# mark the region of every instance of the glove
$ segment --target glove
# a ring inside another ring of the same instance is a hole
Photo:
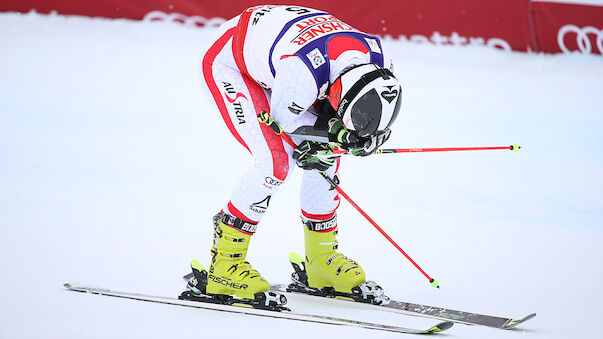
[[[359,137],[354,133],[345,128],[339,119],[333,118],[328,121],[329,131],[329,139],[330,141],[339,143],[346,151],[356,156],[367,156],[375,152],[381,145],[387,141],[391,133],[389,129],[384,132],[369,138]]]
[[[356,144],[359,140],[355,133],[349,131],[342,123],[338,118],[332,118],[328,121],[329,137],[329,141],[338,143],[341,145]]]
[[[312,170],[325,171],[335,164],[340,155],[336,154],[333,154],[333,147],[328,144],[311,141],[306,140],[297,146],[293,153],[293,157],[296,161],[297,165],[305,170]]]
[[[372,154],[382,145],[388,140],[391,134],[391,130],[387,130],[369,138],[361,138],[361,140],[347,149],[348,152],[356,156],[367,156]]]

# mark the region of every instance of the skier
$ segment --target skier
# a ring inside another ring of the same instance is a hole
[[[308,285],[313,288],[331,287],[336,291],[348,293],[365,282],[365,273],[358,263],[337,252],[337,209],[340,202],[337,191],[320,175],[319,170],[338,181],[339,155],[333,153],[335,145],[357,156],[369,156],[389,138],[391,125],[398,115],[401,101],[401,86],[392,72],[391,62],[384,58],[381,42],[377,37],[363,33],[324,11],[296,6],[254,6],[219,27],[218,37],[204,55],[202,65],[202,77],[208,96],[222,116],[230,132],[253,156],[254,163],[242,176],[222,211],[214,217],[214,243],[211,249],[212,260],[205,289],[205,293],[253,299],[270,288],[269,284],[246,259],[248,247],[258,224],[281,186],[296,165],[304,169],[301,187],[301,216],[304,232]],[[267,112],[298,146],[292,147],[256,116],[263,111]]]

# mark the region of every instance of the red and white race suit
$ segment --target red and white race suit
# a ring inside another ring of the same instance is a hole
[[[325,98],[329,85],[347,68],[354,65],[368,63],[385,64],[380,40],[376,37],[361,32],[324,11],[296,6],[277,6],[269,5],[250,8],[221,26],[216,38],[203,57],[202,68],[202,82],[207,90],[207,96],[221,114],[230,132],[253,155],[254,163],[240,179],[224,211],[234,216],[250,222],[259,222],[269,205],[271,200],[296,165],[292,157],[293,148],[266,126],[258,122],[257,113],[267,111],[281,126],[285,132],[290,133],[302,126],[311,126],[317,121],[317,114],[311,107],[317,100]],[[305,170],[303,176],[301,190],[301,208],[303,217],[316,221],[327,220],[334,216],[339,203],[338,193],[315,171]],[[326,172],[331,177],[336,176],[339,162]],[[292,139],[297,143],[303,141],[305,137],[292,135]]]

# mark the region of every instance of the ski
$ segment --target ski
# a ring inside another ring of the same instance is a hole
[[[206,302],[201,299],[195,301],[133,293],[110,290],[106,289],[82,286],[65,282],[64,287],[69,290],[94,294],[149,302],[195,308],[232,313],[266,317],[277,319],[285,319],[313,323],[355,326],[368,329],[410,334],[432,334],[444,331],[453,326],[452,322],[447,321],[439,323],[425,330],[388,325],[342,318],[313,314],[296,313],[285,309],[280,311],[276,311],[254,308],[249,305],[235,303],[231,304],[223,304],[211,302]]]
[[[370,281],[366,283],[354,293],[340,293],[328,288],[322,289],[317,289],[306,286],[307,276],[305,272],[305,262],[297,256],[293,256],[291,262],[295,271],[292,275],[292,283],[288,285],[283,284],[271,285],[271,291],[282,293],[292,293],[309,297],[326,299],[343,305],[353,303],[377,310],[413,316],[430,318],[469,325],[476,325],[506,330],[511,329],[535,317],[536,313],[530,314],[520,319],[501,317],[449,309],[403,301],[393,300],[383,294],[383,290],[376,284]],[[192,278],[194,274],[190,273],[183,276],[184,281]]]
[[[308,286],[308,277],[305,268],[305,261],[297,254],[291,253],[289,258],[294,271],[291,276],[292,283],[288,285],[271,285],[271,291],[282,293],[293,293],[307,295],[316,298],[328,298],[335,302],[346,303],[354,302],[378,310],[414,316],[432,318],[470,325],[477,325],[501,329],[512,329],[536,316],[535,312],[520,319],[507,318],[455,310],[390,299],[384,293],[382,288],[372,281],[368,281],[352,289],[352,293],[337,292],[332,288],[313,288]]]
[[[272,291],[283,293],[291,293],[316,298],[328,299],[335,303],[349,304],[350,302],[377,310],[403,314],[407,315],[430,318],[455,322],[470,325],[477,325],[501,329],[511,329],[536,316],[535,312],[521,319],[506,318],[467,312],[413,303],[394,300],[387,301],[379,305],[367,303],[346,299],[338,299],[342,296],[333,296],[323,293],[322,295],[314,294],[290,287],[292,285],[279,284],[270,286]]]
[[[352,303],[377,310],[390,312],[413,316],[430,318],[469,325],[476,325],[506,330],[511,329],[535,317],[536,312],[519,319],[501,317],[449,309],[403,301],[393,300],[383,294],[383,290],[378,285],[370,281],[355,289],[355,293],[344,293],[336,292],[332,288],[316,289],[307,286],[307,276],[305,272],[305,264],[301,258],[295,255],[290,258],[294,271],[292,275],[292,283],[288,285],[283,284],[271,285],[271,291],[282,293],[292,293],[309,297],[327,299],[334,303],[348,304]],[[183,276],[184,281],[192,278],[194,274],[190,273]]]

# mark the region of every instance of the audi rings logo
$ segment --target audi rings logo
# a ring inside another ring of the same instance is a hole
[[[557,35],[558,44],[561,50],[565,53],[569,53],[573,52],[565,45],[566,34],[567,36],[576,35],[576,44],[578,49],[581,53],[586,54],[593,52],[591,37],[595,38],[595,43],[599,54],[603,54],[603,29],[598,29],[592,26],[581,27],[569,24],[571,25],[566,25],[560,28]]]
[[[199,26],[218,27],[227,20],[223,18],[216,17],[208,19],[204,17],[198,16],[187,16],[183,14],[177,13],[167,13],[160,11],[152,11],[143,16],[143,21],[163,21],[180,23],[186,26]]]
[[[265,177],[265,182],[270,185],[275,186],[279,186],[284,183],[283,182],[283,181],[278,180],[268,176],[269,177]]]

